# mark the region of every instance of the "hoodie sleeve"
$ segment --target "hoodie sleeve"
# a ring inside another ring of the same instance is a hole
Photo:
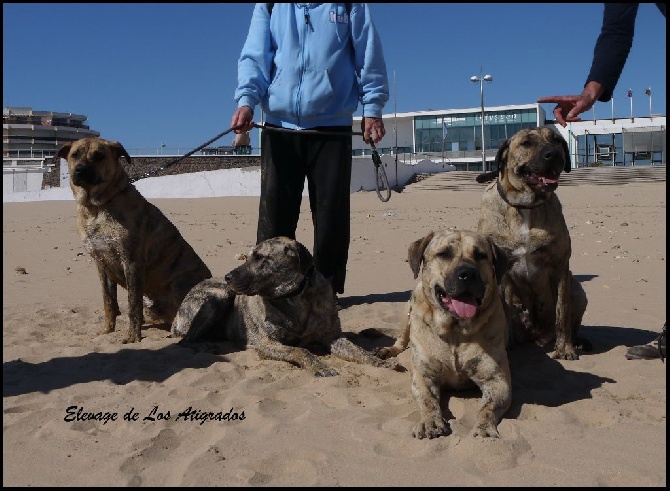
[[[610,100],[623,70],[633,42],[635,22],[639,4],[635,3],[605,3],[602,28],[595,45],[592,66],[585,85],[592,81],[598,82],[604,87],[604,91],[598,101],[605,102]]]
[[[364,3],[352,4],[350,16],[351,33],[354,49],[355,67],[359,82],[359,88],[364,117],[370,117],[381,118],[383,108],[389,98],[389,87],[386,66],[380,38],[372,20],[368,5]]]
[[[265,3],[256,3],[247,37],[238,60],[238,82],[234,97],[238,107],[246,105],[253,110],[265,95],[271,80],[271,69],[273,62],[274,52],[272,48],[272,42],[270,28],[270,16]]]

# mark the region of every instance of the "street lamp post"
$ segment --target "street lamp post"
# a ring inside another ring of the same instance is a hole
[[[474,83],[480,82],[481,119],[481,128],[482,162],[482,167],[483,173],[487,171],[485,148],[484,113],[485,115],[484,106],[484,81],[488,82],[492,82],[492,76],[488,74],[483,76],[480,67],[480,76],[472,76],[470,80]]]

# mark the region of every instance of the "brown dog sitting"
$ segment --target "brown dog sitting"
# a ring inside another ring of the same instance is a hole
[[[411,360],[411,390],[420,407],[421,419],[412,432],[415,438],[433,438],[449,434],[450,430],[442,414],[440,397],[442,388],[461,389],[476,385],[482,390],[482,403],[472,436],[499,437],[497,424],[511,404],[511,378],[506,349],[507,329],[505,314],[496,279],[504,272],[506,263],[504,255],[496,255],[494,246],[482,235],[467,231],[433,232],[411,244],[408,252],[410,266],[416,278],[422,273],[410,299],[407,325],[393,346],[379,350],[377,355],[384,359],[398,354],[410,345],[412,349]]]
[[[194,285],[211,276],[209,269],[166,216],[155,206],[147,201],[130,182],[128,176],[119,159],[123,157],[130,164],[130,157],[120,143],[98,138],[85,138],[64,145],[56,155],[67,160],[71,186],[77,206],[77,227],[85,246],[95,261],[102,286],[105,321],[103,333],[115,331],[116,318],[120,313],[117,297],[117,284],[127,289],[130,326],[124,342],[137,342],[141,340],[141,330],[145,314],[155,322],[171,323],[183,298]]]
[[[314,346],[324,347],[332,354],[345,360],[395,369],[402,368],[394,361],[385,361],[357,346],[343,335],[331,286],[324,276],[315,269],[312,255],[303,244],[286,237],[275,237],[261,242],[252,248],[244,263],[221,278],[208,279],[195,286],[184,299],[172,326],[172,332],[175,337],[182,337],[181,345],[192,345],[196,342],[226,340],[255,349],[261,357],[289,362],[306,369],[316,376],[336,376],[338,371],[329,367],[307,348]]]
[[[508,258],[509,269],[500,286],[514,341],[534,340],[543,346],[555,340],[553,357],[559,359],[578,359],[575,342],[587,304],[586,292],[570,272],[571,240],[559,200],[555,193],[561,172],[570,172],[570,161],[567,143],[558,133],[547,127],[520,130],[500,146],[496,158],[497,170],[479,175],[476,181],[485,182],[495,179],[486,189],[482,198],[478,231],[489,236]],[[580,340],[584,349],[591,348],[587,340]]]

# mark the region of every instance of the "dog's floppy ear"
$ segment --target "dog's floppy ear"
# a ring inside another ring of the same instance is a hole
[[[313,256],[305,246],[301,243],[296,241],[301,271],[306,274],[313,265]]]
[[[67,142],[60,148],[56,156],[58,158],[62,158],[66,159],[69,152],[71,148],[73,142]]]
[[[493,263],[496,279],[497,284],[500,285],[502,279],[509,269],[510,263],[507,256],[501,248],[497,246],[490,235],[486,236],[491,248],[493,256]]]
[[[435,232],[431,232],[426,236],[411,243],[408,250],[408,260],[415,279],[417,278],[420,270],[421,264],[423,261],[423,255],[428,244],[432,239]]]
[[[502,172],[506,163],[507,154],[507,150],[509,146],[509,139],[506,139],[500,146],[496,155],[495,162],[496,169],[491,171],[482,173],[477,176],[475,180],[479,183],[484,183],[489,182],[494,179],[498,177]]]
[[[131,159],[129,155],[125,149],[120,143],[116,141],[112,141],[110,144],[112,151],[114,155],[117,160],[123,156],[126,160],[129,165],[131,164]]]
[[[499,147],[496,155],[495,162],[496,167],[498,172],[502,174],[505,170],[507,162],[508,151],[510,144],[510,139],[505,139]]]
[[[564,172],[569,173],[571,170],[571,161],[569,148],[567,142],[563,137],[559,135],[560,140],[561,138],[561,143],[565,157]]]

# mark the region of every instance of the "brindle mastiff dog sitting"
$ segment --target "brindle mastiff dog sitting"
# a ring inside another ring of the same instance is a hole
[[[571,240],[559,200],[555,193],[558,186],[561,172],[570,172],[570,158],[566,141],[557,133],[546,127],[520,130],[500,146],[496,158],[497,170],[478,175],[477,182],[494,181],[487,186],[482,199],[478,231],[489,236],[508,258],[509,269],[502,281],[501,290],[507,312],[514,341],[534,340],[543,346],[555,340],[553,358],[570,360],[579,358],[575,346],[578,332],[587,304],[586,292],[570,272]],[[591,348],[586,340],[582,340],[584,350]]]
[[[314,346],[326,348],[331,354],[349,361],[396,369],[402,368],[394,361],[385,361],[362,349],[343,336],[333,292],[328,280],[315,269],[312,255],[303,244],[286,237],[276,237],[261,242],[251,249],[244,263],[221,278],[208,279],[195,286],[185,297],[172,324],[172,332],[175,337],[183,336],[180,344],[194,346],[195,342],[225,340],[254,348],[262,358],[286,361],[308,370],[315,376],[336,376],[338,371],[329,367],[307,348]]]
[[[408,253],[410,266],[416,279],[421,269],[421,277],[412,294],[409,304],[408,322],[403,332],[394,345],[378,351],[378,356],[385,358],[399,354],[410,344],[411,350],[411,390],[420,407],[421,418],[413,431],[413,436],[420,439],[447,435],[451,432],[442,414],[440,397],[442,388],[462,389],[477,385],[482,393],[482,402],[472,435],[486,437],[500,437],[496,426],[511,404],[511,378],[506,349],[507,329],[505,314],[496,279],[505,271],[505,256],[495,254],[495,249],[485,236],[469,231],[433,232],[411,244]]]
[[[128,176],[119,159],[123,157],[130,164],[130,156],[120,143],[99,138],[84,138],[64,145],[56,155],[67,160],[71,186],[77,206],[77,228],[85,246],[95,261],[102,286],[105,320],[103,333],[115,331],[117,317],[120,313],[117,297],[117,285],[127,289],[130,326],[124,342],[137,342],[141,340],[141,330],[145,314],[153,322],[171,323],[184,296],[194,285],[211,276],[210,270],[185,240],[171,221],[155,206],[147,201],[130,182]]]

